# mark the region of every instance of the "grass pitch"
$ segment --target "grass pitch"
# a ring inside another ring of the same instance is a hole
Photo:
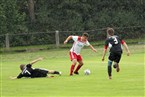
[[[1,71],[0,69],[1,75],[0,74],[1,80],[0,79],[1,86],[1,97],[65,97],[119,97],[144,97],[144,87],[145,89],[144,82],[144,58],[145,55],[144,50],[144,45],[131,45],[133,46],[129,46],[129,47],[131,51],[131,56],[127,57],[125,52],[125,50],[120,63],[121,70],[118,74],[113,68],[113,78],[112,80],[108,80],[107,71],[107,55],[105,62],[101,61],[102,50],[104,50],[102,48],[98,48],[98,52],[97,53],[93,53],[90,49],[84,49],[82,50],[82,54],[85,65],[81,68],[79,76],[75,75],[70,77],[69,75],[69,71],[71,63],[69,59],[69,49],[61,50],[53,50],[34,52],[17,53],[5,54],[0,55],[1,56],[0,65]],[[32,67],[52,69],[55,70],[62,71],[62,76],[56,76],[53,78],[37,78],[33,79],[27,78],[12,80],[8,77],[12,76],[16,76],[20,73],[19,66],[19,65],[23,63],[26,64],[38,57],[44,57],[44,60],[33,65],[35,66]],[[85,69],[90,69],[91,71],[91,75],[87,76],[83,74]]]

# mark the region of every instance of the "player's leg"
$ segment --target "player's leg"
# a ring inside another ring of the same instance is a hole
[[[112,63],[114,63],[110,60],[108,60],[108,73],[109,79],[112,79]]]
[[[118,52],[120,53],[117,53],[115,58],[116,58],[114,61],[114,67],[116,67],[116,71],[119,72],[120,70],[120,68],[119,63],[121,58],[122,52]]]
[[[72,62],[72,64],[70,70],[70,76],[73,75],[73,72],[77,63],[77,59],[73,59]]]
[[[116,70],[117,65],[117,61],[116,63],[115,61],[113,66]]]
[[[112,79],[112,65],[114,58],[114,54],[112,53],[110,53],[108,63],[108,73],[109,79]]]
[[[82,56],[81,55],[77,55],[77,60],[79,64],[78,65],[74,73],[75,74],[79,75],[78,74],[80,73],[78,72],[83,65],[84,64],[82,60]]]
[[[73,74],[74,69],[76,64],[77,64],[77,55],[75,53],[71,52],[70,53],[70,58],[72,62],[72,64],[70,70],[70,76],[74,75]]]
[[[119,63],[116,62],[115,61],[113,66],[116,70],[118,73],[120,70]]]
[[[78,61],[79,63],[74,73],[77,74],[79,74],[79,72],[78,72],[83,65],[84,64],[83,61]]]
[[[54,74],[61,75],[61,72],[53,70],[49,70],[48,73],[49,74]]]
[[[116,57],[118,57],[116,52],[114,55],[115,60],[114,58],[114,63],[113,67],[116,69],[118,64],[117,61],[118,58]]]
[[[43,68],[35,68],[33,71],[33,75],[32,73],[33,77],[46,77],[48,73],[48,70]]]

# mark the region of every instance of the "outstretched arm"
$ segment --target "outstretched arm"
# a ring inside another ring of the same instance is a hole
[[[33,64],[39,61],[43,60],[44,59],[40,57],[40,58],[34,60],[29,63],[30,64],[32,65]]]
[[[13,79],[17,79],[17,77],[12,77],[11,75],[10,79],[15,80]]]
[[[130,54],[130,52],[126,43],[125,41],[123,44],[123,45],[127,53],[127,56],[131,55]]]
[[[72,36],[69,36],[64,42],[64,44],[67,44],[68,41],[72,39]]]
[[[95,52],[97,52],[97,50],[91,45],[88,46]]]

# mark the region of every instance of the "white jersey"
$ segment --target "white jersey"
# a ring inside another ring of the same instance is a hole
[[[88,41],[84,42],[81,41],[81,37],[79,36],[72,36],[72,38],[74,41],[73,45],[70,51],[76,53],[78,56],[80,54],[81,50],[84,46],[89,46],[90,44]]]

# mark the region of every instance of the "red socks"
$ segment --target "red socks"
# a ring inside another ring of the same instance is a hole
[[[72,64],[70,70],[70,75],[73,75],[73,70],[74,72],[75,65]]]
[[[73,75],[73,70],[74,72],[75,65],[72,64],[70,70],[70,75]],[[76,69],[75,72],[76,72],[80,71],[78,70],[83,66],[79,64]]]
[[[76,72],[80,71],[78,70],[83,66],[79,64],[76,69],[75,72]]]

